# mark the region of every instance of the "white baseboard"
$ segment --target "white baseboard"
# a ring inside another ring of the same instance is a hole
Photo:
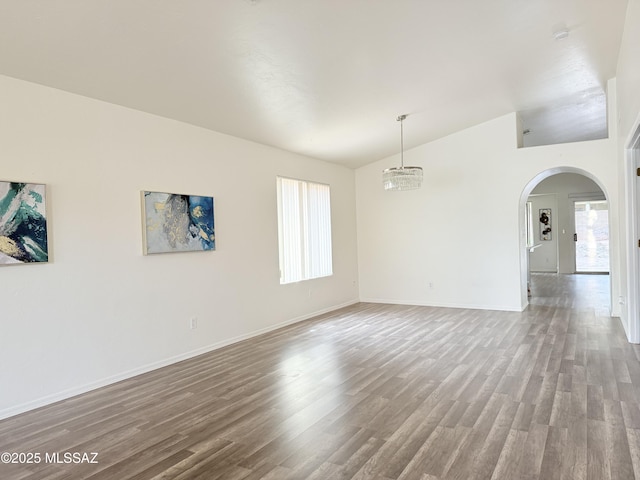
[[[358,303],[361,301],[357,299],[323,309],[291,319],[245,334],[241,335],[171,357],[92,382],[49,395],[5,409],[0,411],[0,420],[4,419],[63,400],[146,373],[185,360],[264,334],[305,320]]]
[[[401,301],[390,299],[368,298],[362,298],[360,302],[385,304],[404,305],[420,306],[446,308],[480,310],[510,311],[521,312],[522,308],[516,306],[496,305],[467,304],[443,303],[433,303],[418,301],[405,300]]]

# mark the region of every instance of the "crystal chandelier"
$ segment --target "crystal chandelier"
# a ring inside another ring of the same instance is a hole
[[[413,166],[404,166],[403,151],[403,120],[408,116],[405,114],[397,117],[401,127],[401,166],[392,168],[385,169],[383,172],[383,185],[385,190],[410,190],[419,188],[421,185],[423,177],[423,171],[421,167]]]

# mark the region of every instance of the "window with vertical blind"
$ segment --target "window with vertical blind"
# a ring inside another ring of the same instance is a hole
[[[331,217],[330,208],[330,189],[328,185],[281,177],[277,177],[278,226],[280,275],[280,283],[283,284],[332,275]]]

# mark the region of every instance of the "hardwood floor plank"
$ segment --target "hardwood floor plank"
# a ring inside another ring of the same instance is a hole
[[[540,472],[540,477],[549,480],[562,480],[562,466],[564,450],[567,443],[568,428],[555,427],[551,426],[549,429],[544,451]]]
[[[619,480],[633,478],[633,467],[622,410],[621,402],[613,400],[605,400],[605,421],[606,443],[609,456],[609,464],[611,480]]]
[[[385,443],[385,441],[375,437],[371,437],[341,465],[336,476],[330,478],[336,478],[336,480],[345,479],[343,480],[351,479],[370,458],[378,452]]]
[[[403,426],[408,426],[407,430],[411,433],[407,435],[402,427],[398,431],[389,441],[398,446],[392,457],[382,470],[382,475],[393,479],[397,479],[405,469],[407,465],[413,458],[433,433],[447,413],[453,406],[456,402],[444,399],[433,406],[427,406],[434,402],[425,402],[421,409],[417,409],[415,414],[407,420]]]
[[[536,401],[536,408],[534,412],[534,422],[543,425],[549,425],[550,423],[554,404],[558,390],[558,383],[559,373],[551,373],[545,373],[539,395]]]
[[[476,463],[491,431],[493,426],[500,423],[498,419],[504,405],[510,406],[514,403],[510,401],[507,395],[495,393],[491,396],[474,427],[469,429],[469,433],[456,451],[451,463],[447,469],[447,476],[454,478],[470,478],[473,465]],[[517,410],[513,407],[513,415]],[[513,417],[509,419],[512,421]]]
[[[419,479],[425,474],[433,476],[437,478],[442,476],[449,466],[458,452],[458,445],[464,442],[471,429],[464,427],[451,428],[438,426],[423,444],[406,466],[398,478],[398,480],[406,480]]]
[[[568,442],[565,446],[562,458],[562,479],[583,480],[587,478],[587,454],[588,450],[587,446],[588,438],[588,423],[584,417],[580,417],[577,421],[571,422],[567,430],[567,438]]]
[[[640,478],[640,430],[628,428],[626,431],[632,462],[635,478]]]
[[[588,420],[587,441],[587,480],[611,480],[611,475],[609,465],[609,454],[606,442],[606,425],[604,421],[592,420]]]
[[[489,480],[492,476],[494,472],[518,411],[521,404],[514,402],[506,402],[502,407],[486,438],[481,450],[476,457],[470,469],[466,474],[469,480]],[[460,451],[459,456],[465,455],[465,451]]]
[[[511,429],[508,435],[493,473],[490,480],[507,480],[519,478],[519,472],[518,467],[524,454],[524,449],[527,438],[528,432],[520,430],[515,430]]]
[[[524,480],[535,479],[541,478],[540,474],[548,433],[550,427],[543,425],[539,425],[533,424],[527,435],[527,439],[524,446],[525,455],[520,459],[519,466],[519,472],[517,478]]]

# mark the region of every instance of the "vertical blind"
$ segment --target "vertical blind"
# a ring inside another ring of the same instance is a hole
[[[309,279],[332,275],[331,223],[330,206],[330,189],[328,185],[286,178],[277,177],[279,251],[280,267],[280,283],[284,284]]]

